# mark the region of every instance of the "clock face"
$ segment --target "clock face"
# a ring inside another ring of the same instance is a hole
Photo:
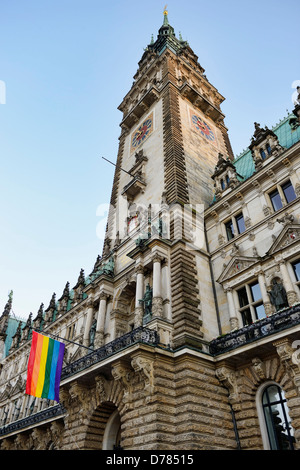
[[[198,116],[194,114],[192,114],[192,120],[193,124],[197,131],[199,131],[202,135],[204,137],[208,140],[213,142],[214,140],[215,142],[215,136],[212,130],[208,124],[202,119]]]
[[[153,128],[153,118],[151,114],[139,127],[133,134],[131,142],[132,151],[138,148],[149,136],[152,132]]]
[[[138,223],[138,217],[136,216],[132,217],[131,217],[128,223],[128,231],[129,233],[135,229],[136,227],[137,229]]]

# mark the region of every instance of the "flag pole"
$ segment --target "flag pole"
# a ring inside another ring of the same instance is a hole
[[[94,349],[80,344],[76,342],[69,340],[66,339],[48,332],[39,332],[35,330],[31,330],[34,331],[37,333],[52,336],[54,338],[60,339],[69,343],[71,343],[83,348],[87,349],[91,351],[94,351]]]

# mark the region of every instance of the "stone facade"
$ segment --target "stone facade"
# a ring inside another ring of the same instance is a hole
[[[187,43],[177,38],[165,12],[157,40],[148,45],[139,64],[132,88],[119,106],[122,116],[120,141],[104,247],[89,275],[81,271],[73,289],[68,282],[58,299],[53,295],[47,308],[42,304],[35,318],[31,316],[12,331],[8,329],[12,300],[12,293],[0,319],[0,449],[124,450],[252,450],[288,447],[298,449],[300,444],[298,335],[300,320],[299,226],[300,148],[299,106],[273,130],[261,129],[257,122],[249,150],[234,159],[220,106],[224,98],[207,79],[197,57]],[[60,388],[60,402],[24,395],[32,329],[47,335],[59,336],[66,345]],[[287,410],[290,435],[279,427],[288,424],[279,421],[273,441],[268,439],[269,423],[265,418],[266,392],[276,390],[284,396],[279,405]],[[8,354],[6,350],[9,335],[11,343]]]

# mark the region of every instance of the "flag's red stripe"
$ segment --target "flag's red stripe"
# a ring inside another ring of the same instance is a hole
[[[30,354],[28,364],[27,372],[26,393],[30,395],[31,395],[32,385],[32,379],[33,369],[35,361],[37,343],[37,339],[38,337],[37,333],[33,331],[32,334],[32,342]]]
[[[36,333],[37,335],[37,342],[35,354],[35,359],[33,367],[32,375],[32,379],[31,390],[33,395],[36,396],[36,390],[39,376],[41,359],[44,337],[40,334]]]

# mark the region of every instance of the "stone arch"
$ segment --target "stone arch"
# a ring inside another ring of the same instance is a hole
[[[112,415],[117,411],[117,407],[111,402],[106,402],[97,407],[91,417],[90,417],[88,429],[86,435],[84,446],[84,450],[102,450],[105,431]]]
[[[232,406],[234,413],[242,450],[263,450],[263,444],[256,399],[258,389],[264,384],[271,381],[277,383],[284,391],[287,396],[293,396],[295,389],[294,384],[281,361],[279,357],[274,356],[267,359],[263,360],[258,357],[254,357],[249,365],[238,370],[234,370],[229,367],[223,367],[217,370],[217,375],[219,379],[229,391],[229,400]],[[288,399],[287,404],[291,411]]]
[[[113,443],[113,445],[119,446],[121,438],[121,425],[124,418],[124,388],[119,380],[106,380],[103,376],[99,376],[97,380],[97,384],[95,392],[95,401],[91,399],[90,403],[95,405],[93,411],[90,410],[87,428],[83,446],[85,450],[102,450],[104,445],[108,451],[108,447]]]

